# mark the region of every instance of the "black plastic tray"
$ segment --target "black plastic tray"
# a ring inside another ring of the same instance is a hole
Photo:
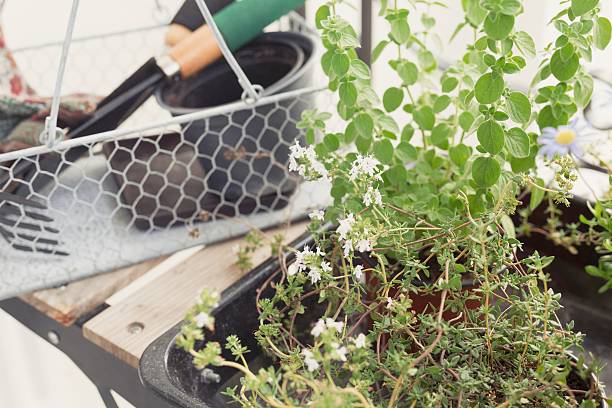
[[[172,406],[184,408],[192,407],[213,408],[227,406],[228,399],[220,393],[232,385],[238,385],[240,376],[235,370],[224,368],[214,370],[222,377],[220,383],[207,383],[202,379],[201,372],[193,368],[191,356],[175,346],[175,340],[180,332],[182,323],[179,323],[153,342],[145,351],[140,362],[139,372],[143,384],[167,400]],[[270,259],[223,292],[219,306],[212,312],[216,319],[215,332],[206,336],[208,341],[217,341],[224,345],[226,336],[237,335],[245,346],[251,351],[246,356],[253,367],[267,362],[253,335],[259,326],[257,309],[255,304],[256,292],[263,284],[279,267],[278,261]],[[313,243],[311,234],[304,234],[290,245],[296,249]],[[224,357],[231,360],[232,356],[224,350]]]

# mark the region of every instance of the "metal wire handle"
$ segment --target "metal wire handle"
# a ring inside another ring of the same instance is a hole
[[[263,87],[259,85],[253,85],[248,78],[242,69],[229,48],[223,36],[215,22],[213,17],[204,1],[205,0],[195,0],[207,24],[211,28],[223,55],[232,70],[235,74],[241,87],[243,88],[244,92],[242,96],[243,101],[248,104],[253,104],[260,98],[263,91]]]
[[[57,127],[62,86],[69,50],[72,40],[75,23],[80,0],[73,0],[72,6],[64,40],[57,74],[51,108],[49,116],[45,119],[45,128],[39,137],[39,140],[51,149],[58,141],[62,139],[65,134],[64,130]]]

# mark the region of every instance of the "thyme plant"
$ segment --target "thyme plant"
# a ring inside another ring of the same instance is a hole
[[[373,90],[371,69],[357,57],[358,35],[341,14],[348,1],[330,0],[315,13],[326,51],[321,61],[330,89],[339,96],[336,114],[347,123],[340,134],[327,129],[330,112],[306,111],[300,124],[306,131],[308,146],[294,145],[291,154],[291,168],[308,180],[329,180],[334,204],[311,214],[314,245],[303,248],[282,248],[295,258],[288,266],[283,264],[271,283],[275,294],[258,300],[259,328],[255,335],[262,349],[274,359],[274,364],[258,371],[250,369],[249,352],[234,335],[226,343],[236,361],[223,359],[219,343],[203,342],[202,327],[210,327],[214,296],[206,293],[190,313],[177,344],[193,355],[196,367],[231,366],[245,374],[241,386],[226,393],[244,407],[514,407],[598,407],[601,398],[582,365],[566,354],[571,347],[580,347],[582,337],[556,319],[560,296],[548,288],[545,268],[552,259],[536,254],[520,260],[516,251],[521,247],[510,219],[519,203],[520,190],[550,191],[555,202],[567,202],[574,161],[555,153],[549,163],[567,183],[554,190],[546,189],[535,174],[536,157],[542,144],[538,140],[546,128],[562,129],[588,103],[594,84],[584,66],[595,48],[604,48],[610,41],[610,22],[599,14],[599,0],[560,0],[561,11],[549,22],[558,30],[558,38],[539,52],[531,35],[516,28],[516,19],[524,10],[522,0],[461,0],[466,19],[456,30],[471,30],[474,39],[461,59],[442,71],[428,44],[436,35],[435,11],[447,3],[433,0],[381,0],[380,18],[386,21],[389,36],[374,49],[374,61],[389,47],[395,56],[388,62],[396,75],[393,85],[380,96]],[[528,93],[508,88],[506,77],[522,73],[530,60],[540,65]],[[558,130],[553,141],[563,147],[572,143],[571,135]]]

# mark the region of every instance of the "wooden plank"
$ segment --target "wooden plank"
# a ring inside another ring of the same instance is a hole
[[[131,295],[120,300],[84,324],[84,336],[91,341],[132,366],[137,367],[141,356],[147,346],[182,319],[187,311],[194,303],[202,289],[209,288],[220,292],[241,278],[244,274],[233,264],[236,259],[235,247],[243,242],[241,238],[210,246],[203,249],[139,288],[138,291],[132,292],[128,285],[127,289]],[[290,242],[306,231],[306,223],[301,223],[285,229],[275,229],[265,233],[270,237],[279,232],[285,231],[286,242]],[[269,245],[254,252],[252,258],[255,266],[266,260],[270,255]]]
[[[123,288],[162,262],[166,258],[162,257],[157,259],[148,261],[112,272],[73,282],[59,288],[43,290],[24,295],[21,298],[41,312],[62,324],[68,326],[72,324],[79,318],[104,303],[106,299],[117,291]]]

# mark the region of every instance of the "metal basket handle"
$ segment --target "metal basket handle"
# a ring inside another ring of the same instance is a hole
[[[207,24],[211,28],[225,59],[236,76],[240,85],[244,91],[242,95],[243,102],[251,104],[254,103],[260,98],[263,88],[261,85],[253,85],[248,78],[240,66],[227,44],[223,36],[215,22],[213,17],[204,1],[205,0],[195,0]]]

